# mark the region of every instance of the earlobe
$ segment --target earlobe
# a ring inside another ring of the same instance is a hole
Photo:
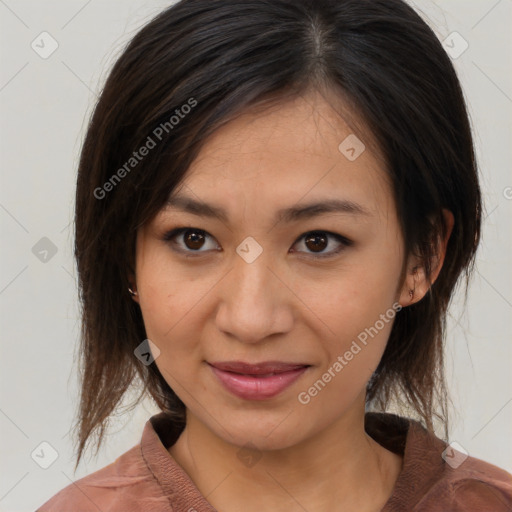
[[[128,289],[128,291],[132,297],[132,298],[135,302],[139,303],[138,292],[133,290],[130,286]]]
[[[135,283],[135,276],[131,275],[128,280],[130,286],[128,287],[128,291],[134,301],[138,303],[139,302],[137,289]]]
[[[412,266],[408,265],[407,275],[404,283],[400,297],[399,302],[402,307],[406,307],[420,301],[428,291],[430,287],[423,267],[417,263]]]
[[[433,283],[435,282],[441,270],[445,257],[447,245],[453,229],[454,223],[454,217],[452,212],[443,208],[443,214],[446,226],[446,234],[444,239],[439,239],[437,245],[431,270],[430,280],[427,278],[425,269],[418,257],[414,257],[407,267],[407,273],[400,297],[399,302],[404,308],[421,300],[428,292]]]

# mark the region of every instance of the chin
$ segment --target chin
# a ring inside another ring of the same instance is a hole
[[[229,425],[225,430],[216,425],[210,425],[216,434],[227,442],[242,448],[250,445],[262,451],[268,451],[285,449],[299,443],[307,437],[308,427],[304,417],[302,419],[292,412],[285,410],[273,413],[263,412],[248,412],[242,416],[240,412],[232,416],[226,414],[224,417]]]

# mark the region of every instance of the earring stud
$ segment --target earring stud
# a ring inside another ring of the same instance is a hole
[[[136,296],[137,294],[137,292],[134,292],[129,286],[128,290],[129,292],[132,296]]]

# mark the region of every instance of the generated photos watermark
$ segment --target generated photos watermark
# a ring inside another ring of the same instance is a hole
[[[192,110],[199,103],[192,96],[187,102],[175,110],[173,115],[166,121],[159,124],[147,138],[143,145],[136,151],[133,152],[131,157],[100,187],[95,188],[93,194],[96,199],[101,200],[119,184],[149,153],[153,149],[162,141],[166,134],[169,134]]]
[[[336,360],[321,377],[310,387],[305,391],[300,392],[297,397],[299,402],[304,405],[310,403],[311,399],[324,389],[326,385],[342,371],[356,355],[360,353],[363,348],[367,346],[368,342],[368,337],[374,338],[389,322],[395,318],[397,312],[403,309],[401,305],[396,302],[385,313],[380,315],[379,320],[376,321],[373,326],[366,328],[358,334],[357,339],[359,343],[354,339],[350,347],[343,355],[339,355]]]

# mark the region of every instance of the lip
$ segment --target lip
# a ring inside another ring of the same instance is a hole
[[[287,363],[275,361],[270,361],[253,364],[237,361],[230,361],[228,362],[220,362],[208,363],[214,374],[228,391],[241,398],[249,400],[265,400],[274,397],[282,392],[291,385],[307,370],[310,365],[298,363]]]

